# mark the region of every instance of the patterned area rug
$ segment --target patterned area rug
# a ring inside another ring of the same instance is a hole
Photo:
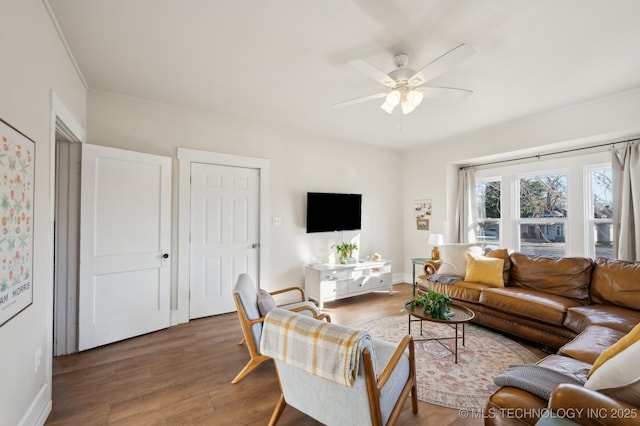
[[[493,376],[503,372],[512,364],[536,363],[540,358],[521,345],[502,335],[468,322],[465,327],[465,347],[459,340],[458,347],[458,364],[455,364],[453,354],[436,341],[415,341],[415,349],[418,399],[425,402],[456,409],[483,410],[488,399],[498,387],[493,382]],[[369,330],[373,337],[397,344],[408,332],[408,315],[396,315],[367,322],[357,327]],[[450,325],[424,321],[423,326],[423,335],[420,337],[420,327],[418,322],[411,323],[411,332],[415,339],[448,336],[454,336],[454,330]],[[442,340],[444,344],[453,349],[454,340]]]

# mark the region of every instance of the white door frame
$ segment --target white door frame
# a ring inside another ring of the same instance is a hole
[[[55,253],[54,243],[56,199],[56,162],[56,152],[58,148],[56,140],[56,131],[63,133],[68,141],[82,143],[86,142],[87,136],[84,129],[67,108],[57,94],[52,89],[49,94],[51,113],[50,142],[49,158],[50,162],[49,169],[49,192],[50,230],[49,241],[51,241],[52,257],[49,273],[52,289],[46,293],[52,299],[46,303],[51,307],[51,314],[47,316],[49,330],[53,330],[53,318],[54,304],[58,300],[68,301],[72,306],[77,303],[76,293],[71,289],[59,286],[54,289],[54,271],[55,265],[53,257]],[[54,349],[53,344],[53,332],[50,337],[51,342],[47,344],[47,354],[54,354],[71,353],[77,351],[77,338],[75,324],[65,323],[56,323],[56,334],[58,339],[67,343]],[[72,307],[71,315],[77,315],[77,311]],[[58,309],[67,309],[66,302]],[[58,292],[54,296],[54,290]]]
[[[259,276],[255,277],[258,288],[264,286],[268,274],[270,237],[269,216],[269,193],[268,189],[270,161],[266,159],[211,152],[184,148],[177,148],[177,155],[179,165],[178,224],[178,273],[177,306],[177,311],[171,310],[171,325],[189,322],[190,248],[189,236],[191,227],[190,221],[191,215],[190,187],[191,163],[195,162],[200,163],[258,169],[260,174],[259,181],[259,204],[258,221],[259,231],[258,272]]]

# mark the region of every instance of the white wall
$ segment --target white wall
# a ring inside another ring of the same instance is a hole
[[[433,213],[430,231],[445,233],[445,241],[450,243],[454,216],[457,179],[456,165],[539,154],[572,147],[593,145],[640,135],[640,121],[637,116],[640,109],[640,88],[585,103],[555,110],[514,121],[403,152],[403,173],[404,205],[411,204],[415,199],[431,198],[433,202]],[[428,232],[416,231],[413,219],[407,212],[404,216],[404,252],[406,258],[427,256],[431,249],[426,244]]]
[[[52,258],[52,214],[50,193],[51,149],[50,90],[54,91],[77,121],[84,125],[86,118],[86,90],[71,63],[41,0],[2,0],[0,16],[0,51],[3,55],[0,70],[0,117],[18,129],[36,142],[35,159],[34,240],[33,304],[0,327],[0,425],[8,425],[42,423],[47,416],[51,401],[52,323]],[[42,365],[35,372],[35,353],[39,348],[42,352]]]
[[[327,261],[330,245],[341,242],[340,233],[305,234],[305,207],[307,191],[347,192],[363,194],[363,228],[360,234],[361,257],[377,251],[394,262],[394,271],[402,271],[403,253],[401,215],[401,155],[399,151],[362,145],[286,128],[251,122],[221,114],[212,113],[97,91],[90,91],[88,103],[88,143],[174,157],[173,185],[174,267],[174,292],[176,284],[177,203],[178,173],[175,150],[179,147],[268,159],[270,163],[270,217],[276,216],[282,218],[282,226],[270,227],[270,261],[265,288],[272,289],[303,284],[303,264],[314,261]],[[344,240],[354,238],[358,232],[344,232]]]

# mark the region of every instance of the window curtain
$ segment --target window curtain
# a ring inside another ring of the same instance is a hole
[[[612,157],[612,173],[614,181],[615,228],[614,257],[619,259],[631,261],[640,261],[640,139],[628,143],[623,149],[614,151]]]
[[[459,169],[458,176],[458,186],[454,228],[454,236],[455,242],[464,243],[471,243],[476,242],[476,218],[477,214],[476,203],[475,178],[475,170],[470,168]]]

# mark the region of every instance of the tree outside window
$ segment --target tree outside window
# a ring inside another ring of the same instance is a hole
[[[568,215],[567,206],[567,176],[563,174],[547,174],[519,178],[520,246],[522,252],[534,254],[565,255],[565,226]]]

